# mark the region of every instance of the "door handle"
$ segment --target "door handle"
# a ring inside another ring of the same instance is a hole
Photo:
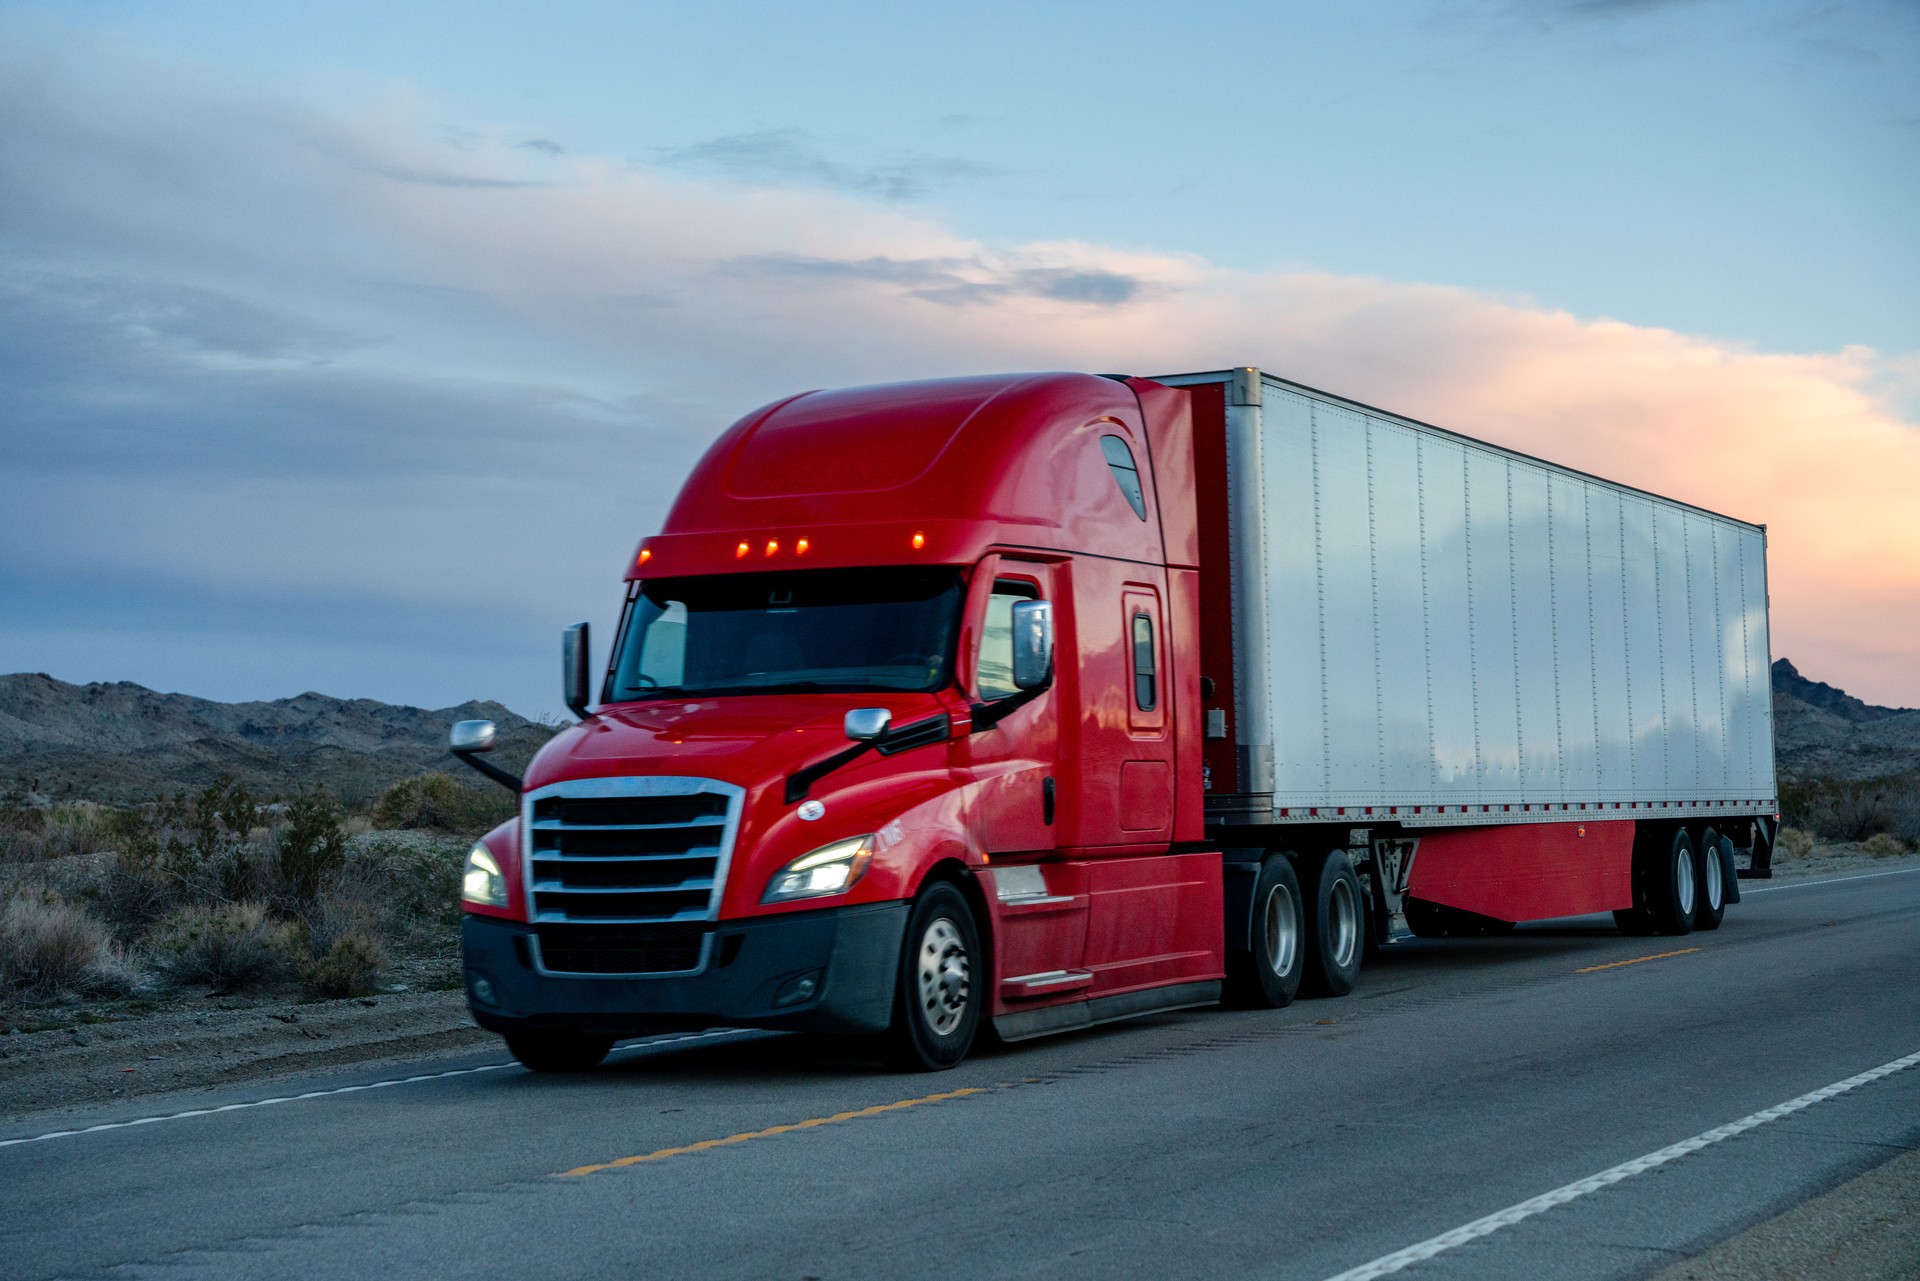
[[[1055,811],[1055,780],[1051,775],[1043,780],[1043,817],[1045,824],[1050,826],[1054,823]]]

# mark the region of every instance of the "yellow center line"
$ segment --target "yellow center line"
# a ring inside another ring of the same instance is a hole
[[[558,1177],[579,1177],[607,1170],[663,1160],[680,1155],[694,1153],[799,1131],[873,1117],[926,1104],[937,1103],[988,1092],[986,1088],[963,1088],[957,1090],[804,1120],[762,1129],[621,1158],[598,1164],[584,1165],[561,1173]]]
[[[1574,973],[1589,973],[1699,952],[1702,948],[1692,947],[1683,949],[1645,956],[1578,969]]]

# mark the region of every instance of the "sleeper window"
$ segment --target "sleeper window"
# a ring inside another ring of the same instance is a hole
[[[1101,447],[1115,482],[1138,518],[1144,521],[1146,517],[1146,507],[1139,472],[1128,444],[1119,436],[1108,435],[1101,437]]]
[[[1152,619],[1145,613],[1136,613],[1132,619],[1132,664],[1136,707],[1144,711],[1154,711],[1157,705],[1157,684],[1155,664],[1155,649]]]

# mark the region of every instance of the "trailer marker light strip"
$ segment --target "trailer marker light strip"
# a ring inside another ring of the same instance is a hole
[[[1662,959],[1701,952],[1700,946],[1639,957],[1577,969],[1575,973],[1580,974],[1597,972]]]
[[[989,1092],[986,1087],[968,1087],[952,1091],[809,1119],[762,1129],[621,1158],[603,1163],[580,1166],[556,1175],[562,1178],[580,1177],[612,1169],[665,1160],[672,1157],[741,1144],[754,1140],[877,1116],[926,1104],[938,1103]]]
[[[1539,1214],[1731,1138],[1920,1064],[1919,1051],[1621,1164],[1478,1219],[1440,1235],[1331,1277],[1327,1281],[1368,1281],[1389,1275]]]

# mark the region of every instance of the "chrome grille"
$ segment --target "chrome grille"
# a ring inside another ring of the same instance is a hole
[[[536,923],[626,924],[711,921],[717,915],[744,795],[740,788],[714,780],[653,776],[581,780],[552,785],[526,795],[523,813],[525,864],[532,920]]]

